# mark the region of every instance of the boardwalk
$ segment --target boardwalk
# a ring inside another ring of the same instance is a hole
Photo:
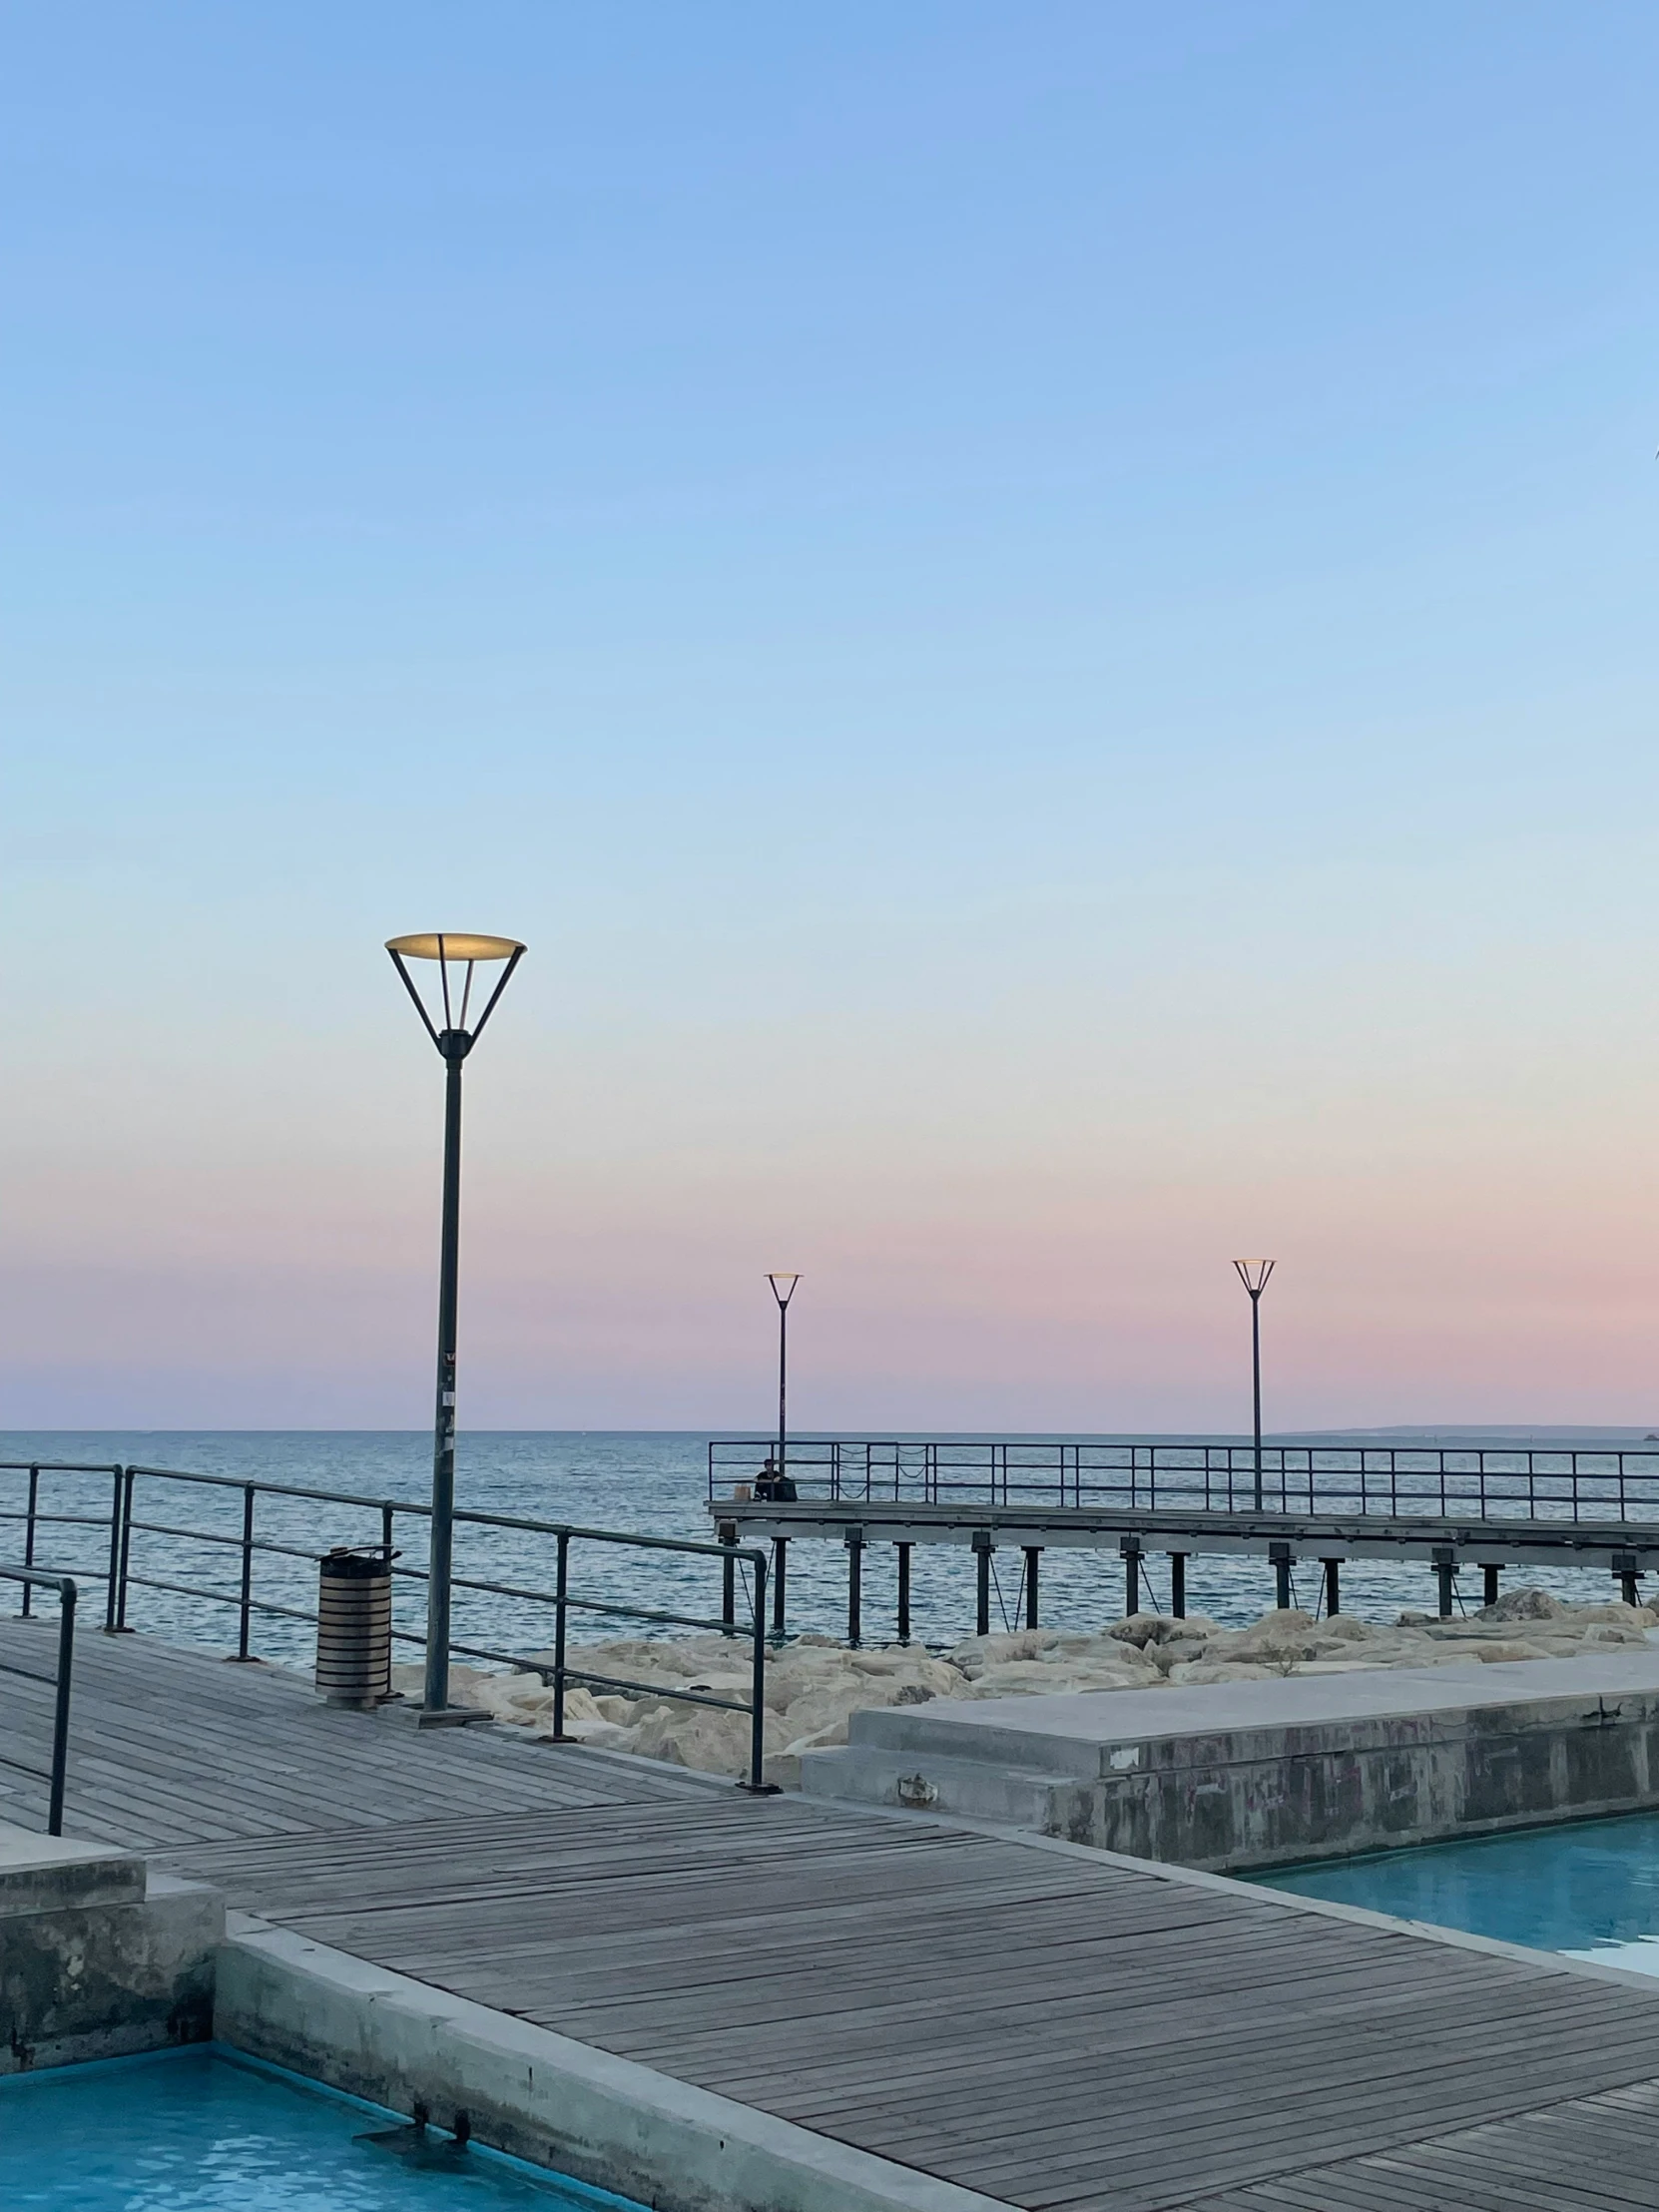
[[[170,1867],[221,1883],[233,1901],[326,1943],[1026,2209],[1076,2212],[1520,2212],[1520,2208],[1659,2208],[1659,1993],[1336,1918],[1281,1897],[1163,1875],[1046,1844],[781,1799],[757,1802],[694,1779],[485,1731],[416,1733],[405,1718],[328,1713],[289,1680],[143,1643],[88,1637],[83,1654],[68,1825],[78,1833],[151,1846]],[[39,1798],[14,1763],[42,1763],[47,1691],[26,1676],[0,1672],[0,1815],[38,1819]],[[0,1623],[0,1664],[44,1672],[41,1631]]]

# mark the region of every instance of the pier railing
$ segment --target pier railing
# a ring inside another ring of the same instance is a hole
[[[457,1510],[454,1594],[476,1625],[451,1639],[452,1655],[540,1675],[554,1690],[554,1737],[564,1737],[566,1689],[572,1684],[740,1714],[749,1723],[746,1788],[762,1793],[768,1555],[760,1548],[598,1529],[503,1513]],[[233,1617],[237,1660],[256,1659],[256,1625],[262,1618],[315,1627],[317,1558],[333,1542],[365,1543],[385,1553],[394,1582],[393,1642],[424,1650],[425,1527],[432,1508],[421,1501],[139,1464],[96,1468],[18,1462],[10,1471],[29,1476],[24,1506],[0,1511],[27,1524],[31,1546],[37,1527],[91,1527],[108,1561],[107,1629],[124,1634],[138,1591],[161,1603],[163,1628],[189,1625],[181,1610],[221,1609]],[[747,1695],[679,1687],[585,1668],[569,1637],[570,1616],[715,1633],[746,1645]],[[679,1563],[663,1604],[643,1604],[616,1589],[613,1561],[631,1553]],[[84,1506],[55,1508],[40,1479],[52,1472],[113,1477],[103,1517]],[[719,1569],[720,1616],[674,1602],[680,1591]],[[527,1651],[508,1634],[541,1616],[552,1633],[551,1647]]]
[[[125,1469],[120,1464],[24,1460],[0,1463],[0,1477],[13,1477],[11,1482],[0,1481],[0,1551],[11,1549],[14,1535],[21,1531],[20,1567],[31,1569],[37,1564],[41,1531],[46,1530],[55,1555],[69,1549],[79,1554],[67,1561],[83,1579],[102,1579],[106,1587],[106,1627],[114,1627],[121,1502]],[[21,1610],[24,1617],[32,1615],[34,1583],[24,1583]],[[91,1532],[79,1540],[56,1533],[70,1530]],[[65,1476],[93,1478],[68,1484],[57,1479]],[[90,1546],[91,1556],[78,1555]]]
[[[0,1580],[21,1585],[24,1615],[28,1615],[33,1594],[37,1589],[55,1590],[60,1605],[55,1674],[43,1677],[12,1663],[0,1663],[0,1671],[51,1683],[54,1688],[54,1715],[49,1773],[43,1778],[33,1769],[23,1769],[10,1762],[2,1762],[48,1783],[48,1835],[62,1835],[72,1688],[78,1585],[72,1577],[36,1567],[0,1564]]]
[[[1466,1444],[1268,1443],[1263,1446],[1259,1480],[1253,1442],[1228,1440],[863,1439],[803,1437],[788,1442],[787,1470],[802,1500],[1115,1510],[1303,1513],[1586,1521],[1659,1521],[1659,1441],[1627,1447],[1473,1441]],[[711,1503],[752,1482],[774,1446],[769,1438],[711,1440],[707,1463]]]

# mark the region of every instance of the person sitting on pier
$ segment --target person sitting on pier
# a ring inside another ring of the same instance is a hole
[[[796,1502],[798,1496],[797,1487],[792,1477],[782,1468],[770,1453],[754,1484],[754,1495],[757,1500],[771,1502]]]

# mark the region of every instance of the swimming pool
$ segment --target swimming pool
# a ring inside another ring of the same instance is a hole
[[[1644,1813],[1291,1868],[1249,1878],[1265,1886],[1659,1975],[1659,1815]]]
[[[435,2131],[423,2144],[393,2115],[212,2045],[140,2058],[66,2067],[0,2079],[0,2202],[7,2212],[643,2212],[624,2200],[474,2146],[461,2150]],[[365,2139],[389,2131],[397,2136],[390,2145]]]

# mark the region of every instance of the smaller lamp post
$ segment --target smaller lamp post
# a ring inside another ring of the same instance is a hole
[[[799,1273],[773,1272],[767,1278],[777,1301],[780,1323],[779,1354],[779,1392],[778,1437],[776,1464],[779,1481],[785,1476],[787,1463],[787,1316],[789,1305],[801,1278]]]
[[[1260,1333],[1259,1315],[1261,1298],[1276,1264],[1272,1259],[1241,1259],[1234,1262],[1235,1268],[1251,1299],[1252,1316],[1254,1445],[1254,1509],[1260,1513],[1263,1507],[1262,1428]]]

